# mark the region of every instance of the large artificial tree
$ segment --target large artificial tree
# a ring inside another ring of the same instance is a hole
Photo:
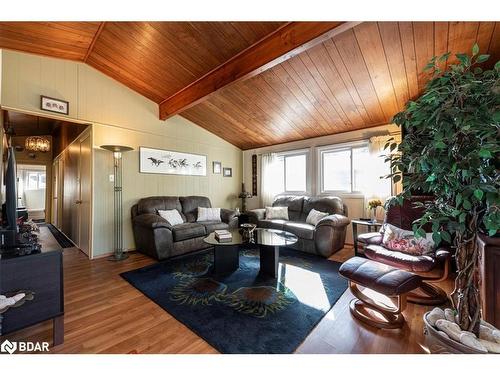
[[[392,152],[385,160],[391,163],[391,177],[395,183],[402,180],[402,193],[395,197],[393,203],[400,204],[407,197],[421,193],[431,194],[436,198],[431,202],[424,203],[426,210],[422,218],[413,224],[413,229],[417,236],[425,236],[424,225],[432,226],[432,236],[436,245],[447,241],[456,251],[456,263],[458,271],[451,299],[458,316],[458,323],[462,329],[478,333],[480,320],[480,276],[478,270],[479,253],[476,239],[480,231],[491,236],[497,235],[500,223],[499,196],[500,82],[500,62],[496,62],[493,69],[485,69],[489,55],[480,55],[477,44],[472,47],[472,55],[456,54],[456,62],[443,71],[438,67],[450,59],[450,54],[432,58],[426,69],[432,76],[423,93],[418,99],[408,102],[405,109],[394,117],[394,122],[402,128],[403,138],[399,145],[393,139],[385,146]]]

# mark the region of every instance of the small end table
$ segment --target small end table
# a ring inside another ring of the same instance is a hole
[[[370,232],[374,232],[378,230],[376,229],[382,227],[383,223],[379,222],[366,221],[362,220],[351,220],[353,232],[353,236],[354,254],[356,256],[361,256],[358,252],[358,225],[366,226],[369,233]]]

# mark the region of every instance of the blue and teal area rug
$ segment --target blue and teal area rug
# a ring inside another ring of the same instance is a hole
[[[268,278],[259,276],[259,261],[258,250],[249,249],[240,251],[240,268],[232,274],[222,277],[212,276],[211,269],[214,254],[210,251],[159,263],[121,274],[122,277],[160,306],[222,353],[293,353],[336,302],[347,288],[347,282],[337,274],[340,263],[329,261],[319,257],[286,249],[280,250],[279,279]]]

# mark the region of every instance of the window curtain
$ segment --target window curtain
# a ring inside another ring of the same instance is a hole
[[[279,169],[279,164],[277,159],[277,155],[273,153],[269,153],[261,155],[261,197],[263,206],[271,206],[275,196],[281,192],[281,183],[282,185],[281,176],[282,173]]]
[[[390,179],[380,178],[387,175],[390,173],[390,164],[385,162],[384,160],[389,151],[383,147],[392,136],[374,136],[369,139],[369,153],[370,163],[366,171],[369,176],[367,180],[369,182],[365,188],[364,192],[365,202],[365,207],[368,213],[367,203],[370,199],[380,199],[384,203],[387,198],[394,194],[394,190]],[[378,219],[383,219],[383,214],[381,209],[377,209],[377,213]]]

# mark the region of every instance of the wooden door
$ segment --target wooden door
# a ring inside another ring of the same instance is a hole
[[[78,142],[74,142],[68,147],[64,153],[64,187],[62,231],[77,245],[79,240],[78,235],[79,224],[78,219],[79,213],[77,200],[79,200],[79,162],[80,146]]]
[[[91,169],[91,157],[92,147],[90,135],[85,135],[79,142],[80,151],[79,158],[79,191],[78,208],[79,212],[78,221],[78,247],[86,254],[90,257],[91,227],[91,180],[92,176]]]

